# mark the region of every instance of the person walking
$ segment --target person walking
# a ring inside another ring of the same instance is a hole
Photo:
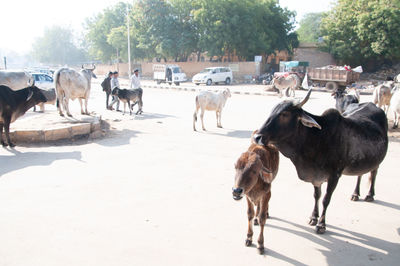
[[[114,72],[113,73],[113,77],[111,79],[111,91],[115,90],[114,89],[114,88],[118,88],[119,89],[120,87],[118,79],[118,75],[119,75],[117,71],[116,71]],[[113,106],[116,102],[117,104],[117,108],[116,106],[117,111],[121,111],[119,109],[120,102],[119,99],[117,95],[112,94],[113,99],[109,107],[109,110],[113,110]]]
[[[106,93],[106,109],[109,109],[109,97],[111,93],[111,79],[113,75],[113,72],[110,71],[108,74],[108,75],[103,81],[101,84],[102,87],[104,92]]]
[[[131,82],[130,87],[132,89],[136,89],[141,88],[141,86],[139,74],[139,70],[135,68],[134,73],[131,78]]]

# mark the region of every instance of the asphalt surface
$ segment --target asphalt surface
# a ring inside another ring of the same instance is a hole
[[[273,106],[283,99],[274,95],[268,96],[232,94],[222,113],[222,129],[216,127],[215,113],[207,112],[205,116],[206,132],[192,130],[195,91],[187,90],[144,88],[144,114],[136,116],[105,110],[104,95],[96,80],[89,103],[89,111],[110,123],[111,131],[105,138],[52,145],[18,146],[14,149],[0,149],[0,265],[263,265],[398,265],[400,258],[400,180],[398,176],[398,163],[400,155],[399,138],[391,137],[388,153],[378,172],[375,203],[349,201],[356,182],[356,177],[343,176],[334,193],[327,214],[327,233],[318,236],[307,222],[313,207],[313,186],[299,180],[291,162],[282,156],[278,175],[272,185],[272,197],[270,203],[270,216],[264,229],[266,255],[259,255],[255,245],[248,247],[244,245],[247,229],[246,201],[233,201],[231,191],[234,179],[234,164],[240,154],[248,148],[250,133],[264,122]],[[304,109],[319,115],[327,108],[334,106],[334,102],[328,93],[314,92]],[[368,178],[364,177],[361,188],[362,199],[366,194]],[[72,103],[72,114],[79,112],[79,103]],[[213,87],[200,86],[201,90],[226,88],[222,85]],[[295,95],[300,98],[306,94],[303,90]],[[370,96],[362,96],[361,101],[369,101]],[[258,227],[252,242],[256,243]]]

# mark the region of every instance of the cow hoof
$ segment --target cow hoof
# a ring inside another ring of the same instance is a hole
[[[352,195],[351,200],[354,201],[358,201],[359,200],[359,196],[357,195]]]
[[[264,247],[262,246],[263,247],[259,247],[257,248],[260,255],[263,255],[265,251]]]
[[[374,197],[370,195],[367,195],[364,200],[364,201],[369,202],[370,202],[374,201]]]
[[[247,247],[251,246],[252,244],[252,240],[246,239],[245,244]]]
[[[324,234],[326,231],[326,226],[324,225],[317,225],[316,228],[316,233],[319,234]]]
[[[64,117],[64,114],[62,113],[58,114],[62,117]]]
[[[318,219],[316,218],[310,218],[309,225],[313,226],[316,225],[317,225]]]
[[[8,145],[4,142],[2,141],[1,143],[3,147],[7,147]]]
[[[219,125],[216,127],[221,128],[223,127]]]
[[[9,143],[10,148],[11,147],[15,147],[16,145],[12,143]]]
[[[254,225],[257,226],[259,225],[258,219],[256,217],[254,220]]]
[[[72,117],[72,115],[70,114],[66,114],[69,116],[67,117]]]

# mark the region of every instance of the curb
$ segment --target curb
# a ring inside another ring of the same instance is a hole
[[[169,90],[169,89],[181,91],[190,91],[194,92],[199,91],[204,89],[198,89],[187,87],[166,86],[152,85],[144,85],[141,87],[145,88],[162,89]],[[271,91],[271,93],[265,92],[259,92],[239,91],[233,91],[230,93],[240,95],[245,95],[266,96],[274,96],[278,95]],[[332,93],[333,92],[326,89],[319,89],[313,88],[313,91],[320,92],[328,93]],[[359,90],[360,95],[371,95],[373,91],[365,91]],[[220,90],[215,90],[209,89],[209,91],[219,92],[218,91]],[[306,90],[304,89],[299,89],[302,90]]]
[[[95,117],[94,122],[85,122],[83,121],[80,123],[68,125],[64,127],[60,127],[49,129],[37,129],[39,130],[31,129],[15,129],[10,132],[10,137],[13,142],[20,143],[42,143],[58,141],[63,140],[71,140],[84,137],[88,137],[92,139],[101,137],[103,135],[102,130],[102,121],[101,117]]]

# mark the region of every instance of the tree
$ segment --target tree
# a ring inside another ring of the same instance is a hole
[[[325,13],[321,12],[317,13],[308,13],[303,17],[299,23],[299,27],[297,31],[298,37],[299,35],[299,40],[300,42],[311,43],[316,43],[319,41],[319,37],[322,37],[321,31],[321,27],[322,19],[323,18]]]
[[[114,47],[110,42],[116,44],[111,38],[109,43],[108,41],[108,37],[113,28],[126,27],[126,19],[127,3],[121,2],[113,6],[105,9],[104,11],[98,14],[93,17],[86,20],[85,25],[86,32],[85,37],[89,45],[89,52],[94,58],[99,59],[103,61],[108,61],[115,57],[116,51],[118,47]],[[124,28],[121,28],[117,31],[120,31]]]
[[[32,56],[37,60],[43,63],[60,64],[74,64],[78,63],[85,62],[87,58],[85,51],[77,46],[75,42],[73,33],[71,29],[64,28],[60,26],[53,26],[53,27],[45,29],[43,36],[36,39],[33,45]]]
[[[324,35],[325,49],[331,52],[336,59],[343,63],[351,65],[363,65],[365,69],[372,70],[383,63],[390,63],[395,62],[400,59],[400,36],[399,32],[400,24],[400,0],[361,0],[357,1],[347,0],[339,0],[335,6],[322,21],[323,31]]]

